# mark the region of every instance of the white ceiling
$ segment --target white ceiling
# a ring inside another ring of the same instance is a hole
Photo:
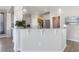
[[[28,14],[29,13],[39,13],[40,14],[45,12],[45,10],[50,11],[55,11],[59,9],[60,8],[65,11],[71,11],[71,10],[75,12],[77,10],[78,11],[79,10],[79,6],[24,6],[24,8],[27,9]]]
[[[12,6],[0,6],[0,9],[6,9],[6,10],[10,8]]]
[[[47,7],[43,6],[45,7],[39,6],[24,6],[24,7],[28,12],[29,13],[39,13],[40,14],[50,10],[51,7]]]
[[[5,11],[3,10],[8,11],[9,11],[11,7],[12,6],[0,6],[0,11]]]
[[[30,13],[30,14],[34,13],[32,14],[36,13],[41,14],[47,11],[55,11],[59,9],[60,8],[66,12],[71,11],[69,12],[73,11],[75,14],[75,10],[77,14],[77,11],[79,14],[79,6],[24,6],[23,8],[27,10],[27,14]],[[12,12],[15,12],[11,10],[13,10],[12,6],[0,6],[0,10],[4,10]]]
[[[42,13],[40,12],[45,12],[45,10],[49,11],[50,10],[57,10],[58,8],[62,8],[64,10],[72,10],[79,9],[79,6],[26,6],[22,7],[28,10],[27,11],[30,13],[37,12]],[[11,10],[9,9],[13,6],[0,6],[0,11],[1,9],[6,10]]]

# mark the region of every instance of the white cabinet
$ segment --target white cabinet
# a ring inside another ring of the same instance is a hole
[[[27,30],[28,31],[24,30],[21,30],[20,33],[20,39],[21,37],[20,44],[20,50],[29,49],[27,48],[29,48],[28,44],[29,46],[29,31]],[[26,46],[27,46],[27,47],[26,48]],[[22,48],[23,48],[24,49],[22,49]]]
[[[36,29],[37,30],[30,29],[26,29],[28,30],[23,30],[21,33],[21,39],[22,37],[21,46],[21,50],[24,51],[35,51],[39,49],[39,42],[42,37],[41,36],[41,31]]]
[[[20,35],[21,35],[20,32],[21,32],[20,29],[13,29],[13,39],[14,47],[14,51],[20,51],[20,38],[21,40]]]
[[[18,37],[13,39],[16,39],[14,43],[14,47],[21,51],[63,51],[66,45],[66,37],[65,33],[66,35],[66,30],[64,29],[23,29],[17,30],[16,28],[17,32],[15,33],[19,33],[15,35],[19,35],[14,37]],[[15,44],[16,42],[16,46]]]

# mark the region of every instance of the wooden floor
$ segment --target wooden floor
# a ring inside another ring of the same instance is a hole
[[[12,39],[10,38],[0,38],[0,52],[13,52],[13,46]]]
[[[65,50],[63,51],[66,52],[79,52],[79,42],[78,42],[67,40],[67,46]]]

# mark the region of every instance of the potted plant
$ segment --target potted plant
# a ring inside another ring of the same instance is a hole
[[[37,18],[39,19],[38,20],[39,28],[43,28],[43,21],[41,16]]]
[[[23,21],[16,21],[15,27],[16,26],[19,28],[26,28],[26,24],[25,20],[21,20]]]

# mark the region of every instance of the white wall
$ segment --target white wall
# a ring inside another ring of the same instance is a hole
[[[7,33],[6,33],[8,37],[11,37],[11,13],[7,13]]]
[[[61,16],[60,14],[61,18],[61,28],[64,28],[65,22],[65,17],[68,16],[79,16],[79,7],[54,7],[53,11],[52,9],[51,12],[51,17],[59,15],[58,13],[58,9],[61,8],[62,12]],[[66,28],[67,30],[67,40],[70,40],[79,42],[79,24],[71,24],[66,26],[68,27]]]
[[[79,42],[79,24],[69,24],[67,27],[67,39],[70,40]]]
[[[5,34],[4,32],[5,36],[10,37],[11,37],[11,14],[6,11],[8,10],[2,9],[4,10],[0,10],[0,12],[3,12],[4,14],[4,19],[3,17],[4,21],[4,30]]]
[[[42,15],[44,21],[45,20],[50,20],[50,12],[47,14]]]
[[[7,23],[7,10],[3,9],[0,9],[0,12],[3,12],[4,14],[4,31],[6,35],[7,33],[8,30],[6,29],[8,28]]]
[[[38,17],[38,14],[34,13],[36,14],[32,14],[31,17],[32,23],[31,24],[32,28],[38,28],[38,19],[37,21]]]
[[[23,15],[23,20],[26,20],[26,25],[29,24],[31,24],[32,19],[31,18],[31,14],[27,14],[29,15]]]
[[[79,42],[79,24],[68,24],[67,27],[67,39],[70,40]],[[79,7],[68,7],[66,8],[62,8],[64,13],[64,17],[68,16],[79,16]],[[62,15],[62,17],[63,17],[63,16]],[[64,19],[65,19],[66,18],[64,18]]]
[[[53,24],[52,17],[56,16],[60,16],[60,28],[62,28],[63,30],[65,22],[64,15],[62,7],[60,12],[58,7],[57,9],[53,10],[50,10],[50,18],[51,24],[51,28],[53,28]]]
[[[7,23],[7,11],[3,9],[4,10],[0,10],[0,12],[3,12],[4,14],[4,29],[5,35],[7,32],[7,28],[6,30],[7,26],[6,23],[7,25],[6,21]]]

